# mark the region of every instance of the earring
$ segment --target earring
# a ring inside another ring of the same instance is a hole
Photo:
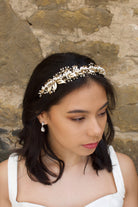
[[[41,124],[41,132],[45,132],[45,128],[44,127],[45,123],[43,121]]]

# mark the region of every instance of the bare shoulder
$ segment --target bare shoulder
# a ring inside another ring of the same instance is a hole
[[[134,163],[130,157],[128,155],[120,153],[116,152],[118,153],[116,153],[119,161],[120,167],[124,176],[130,176],[128,175],[132,176],[136,176],[137,178],[137,174],[136,169]]]
[[[10,207],[11,206],[10,203],[9,199],[8,186],[8,160],[5,160],[7,161],[2,161],[4,162],[0,163],[0,206]]]
[[[127,203],[129,199],[127,198],[134,197],[131,201],[132,204],[135,199],[137,200],[138,192],[138,178],[136,170],[134,163],[130,157],[126,155],[121,153],[117,153],[117,155],[119,162],[123,177],[126,190],[126,193]],[[130,195],[132,196],[129,196]]]
[[[6,183],[4,184],[8,183],[8,160],[6,160],[1,163],[0,164],[0,183],[4,183],[2,182]]]
[[[121,153],[117,153],[117,155],[119,162],[123,177],[124,181],[125,188],[126,192],[124,201],[124,205],[122,206],[127,207],[132,206],[137,207],[138,205],[138,178],[135,166],[132,160],[129,156],[126,155]]]

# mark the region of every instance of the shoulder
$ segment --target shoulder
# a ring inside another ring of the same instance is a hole
[[[111,152],[115,152],[116,155],[118,159],[121,170],[123,174],[123,176],[133,175],[132,174],[132,173],[136,175],[137,177],[136,169],[134,163],[131,158],[127,155],[122,153],[116,152],[112,146],[109,147],[111,148],[109,148]]]
[[[124,207],[132,206],[136,207],[138,203],[138,179],[136,169],[134,164],[131,158],[128,156],[124,154],[120,153],[116,153],[117,155],[121,170],[124,181],[125,189],[126,191],[124,203]]]
[[[131,158],[128,156],[124,154],[120,153],[116,153],[117,155],[120,166],[124,181],[126,192],[126,196],[128,193],[128,195],[133,193],[133,196],[134,194],[137,198],[138,188],[138,178],[135,166]]]
[[[7,161],[2,161],[4,162],[0,163],[0,207],[3,203],[3,206],[11,206],[8,204],[10,204],[9,200],[8,185],[8,160],[5,160]]]
[[[125,154],[116,152],[120,166],[121,170],[123,174],[123,176],[131,176],[129,177],[133,176],[137,177],[136,169],[134,163],[130,157]]]
[[[0,183],[4,182],[7,183],[8,183],[8,160],[5,160],[7,161],[2,161],[4,162],[0,163]],[[1,186],[1,185],[0,184],[0,186]]]

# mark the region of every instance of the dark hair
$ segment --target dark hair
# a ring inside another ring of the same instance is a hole
[[[80,66],[87,65],[90,63],[96,64],[93,60],[85,56],[74,53],[58,53],[49,56],[40,63],[35,69],[31,77],[24,95],[23,106],[22,120],[23,124],[23,128],[19,136],[19,143],[23,145],[22,148],[17,150],[18,154],[23,158],[25,158],[25,162],[28,174],[33,180],[38,181],[46,185],[50,185],[60,179],[64,170],[64,162],[57,157],[50,147],[47,137],[48,128],[45,126],[45,133],[40,132],[41,125],[37,117],[40,113],[44,111],[48,111],[50,107],[58,102],[66,95],[75,89],[80,87],[85,84],[91,79],[102,85],[106,92],[109,103],[107,110],[107,126],[102,138],[99,144],[94,153],[90,155],[92,161],[92,165],[98,174],[98,170],[106,169],[110,172],[112,171],[112,167],[110,157],[108,153],[108,145],[112,142],[114,135],[114,131],[112,122],[110,116],[111,111],[115,108],[115,99],[114,90],[112,85],[109,80],[102,75],[98,74],[94,75],[87,75],[89,76],[79,78],[71,82],[62,85],[58,85],[56,92],[51,94],[45,94],[40,99],[38,93],[42,86],[48,79],[53,77],[62,67],[75,65]],[[57,175],[49,169],[46,163],[44,165],[42,158],[42,150],[44,154],[55,160],[59,167],[59,174]],[[55,181],[52,182],[49,178],[49,175],[55,177]]]

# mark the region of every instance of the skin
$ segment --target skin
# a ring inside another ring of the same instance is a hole
[[[104,88],[95,82],[91,81],[88,84],[72,92],[66,96],[56,105],[52,106],[48,112],[42,112],[38,117],[41,124],[43,122],[48,125],[49,132],[48,137],[50,144],[55,153],[65,162],[65,169],[62,177],[58,182],[51,186],[46,186],[33,181],[28,177],[24,163],[24,161],[19,162],[18,167],[18,190],[17,201],[24,201],[34,203],[45,206],[68,207],[82,207],[103,196],[116,193],[116,188],[112,173],[109,173],[105,170],[99,171],[99,175],[98,177],[94,169],[92,169],[89,159],[86,169],[85,174],[83,172],[84,167],[89,155],[94,152],[95,148],[89,149],[83,146],[83,145],[100,141],[106,125],[107,117],[106,113],[107,103],[107,97]],[[137,183],[137,174],[132,160],[127,156],[121,153],[117,153],[124,180],[126,192],[124,206],[122,207],[131,207],[129,206],[137,207],[137,194],[138,190]],[[9,200],[8,192],[7,169],[7,161],[0,164],[0,206],[11,207]],[[55,171],[57,170],[53,162],[44,157],[44,161],[48,161],[51,168]],[[92,190],[94,185],[94,191]]]
[[[105,127],[107,119],[106,113],[107,103],[107,99],[105,91],[101,86],[94,83],[95,82],[91,82],[86,86],[81,88],[81,90],[76,90],[62,99],[59,104],[55,105],[51,107],[50,111],[42,113],[39,117],[40,122],[44,121],[43,122],[48,125],[49,133],[48,137],[52,148],[59,157],[65,161],[66,165],[71,164],[69,165],[73,165],[78,162],[85,159],[85,161],[87,156],[94,152],[95,149],[86,149],[83,145],[91,143],[95,143],[101,141],[102,137]],[[86,103],[86,100],[90,100]]]

